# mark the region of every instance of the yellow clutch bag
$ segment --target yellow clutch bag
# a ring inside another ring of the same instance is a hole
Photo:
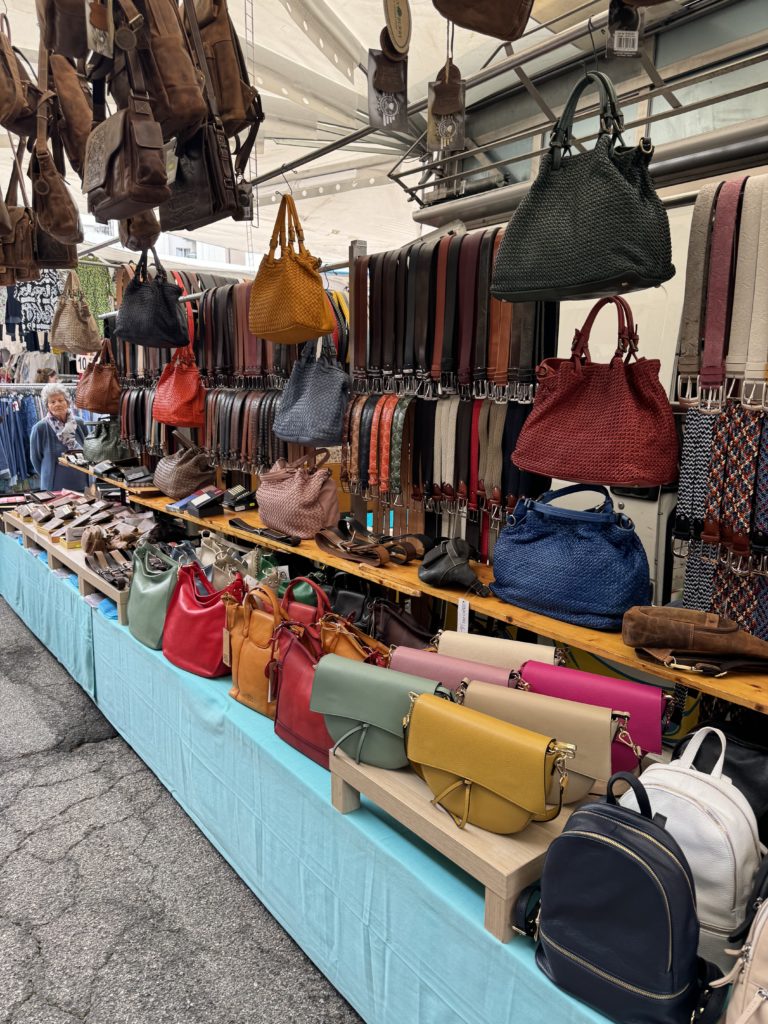
[[[404,724],[407,730],[406,749],[409,760],[435,795],[432,804],[440,804],[462,829],[468,823],[498,834],[514,834],[525,828],[531,820],[550,821],[559,814],[567,779],[566,762],[576,752],[571,744],[559,744],[552,738],[505,722],[430,694],[416,697]],[[547,797],[554,773],[560,776],[560,795],[557,806],[547,807]]]

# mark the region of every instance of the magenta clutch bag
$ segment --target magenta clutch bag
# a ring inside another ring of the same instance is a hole
[[[505,669],[447,656],[425,650],[418,650],[402,646],[393,649],[390,662],[390,668],[397,671],[437,681],[447,688],[454,690],[465,680],[477,680],[506,687],[510,686],[510,672]]]
[[[528,688],[531,692],[629,713],[628,731],[634,744],[645,753],[662,753],[662,723],[665,706],[664,692],[655,686],[532,661],[522,664],[519,674],[523,688]],[[612,772],[637,770],[639,759],[618,730],[612,745]]]

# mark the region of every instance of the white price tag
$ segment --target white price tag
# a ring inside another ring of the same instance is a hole
[[[457,628],[457,632],[462,633],[469,633],[469,619],[470,607],[469,602],[465,599],[460,599],[458,603]]]
[[[287,565],[277,566],[278,582],[290,583],[290,569]]]
[[[89,357],[85,355],[76,355],[76,370],[78,374],[83,373],[88,365],[89,361]]]
[[[617,30],[614,33],[612,39],[612,48],[615,55],[620,56],[635,56],[639,51],[639,32],[636,30]]]

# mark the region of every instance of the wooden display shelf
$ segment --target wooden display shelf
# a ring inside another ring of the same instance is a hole
[[[94,473],[90,467],[75,465],[62,456],[58,461],[60,465],[73,469],[95,479],[130,493],[149,496],[160,494],[159,488],[153,485],[145,486],[133,486],[117,479],[99,475]]]
[[[424,782],[410,769],[391,771],[356,763],[340,751],[330,758],[333,806],[343,814],[359,810],[361,793],[482,884],[485,888],[485,928],[504,944],[512,939],[512,913],[514,902],[522,890],[539,878],[548,846],[562,831],[573,809],[566,806],[555,820],[545,823],[532,823],[517,835],[501,836],[470,825],[461,830],[445,811],[431,803],[432,793]]]
[[[304,557],[344,571],[408,596],[428,595],[455,604],[462,598],[478,613],[551,639],[560,646],[572,647],[631,669],[655,676],[667,683],[679,683],[711,695],[768,714],[768,675],[736,674],[718,678],[652,665],[637,656],[634,649],[624,644],[619,633],[609,633],[580,627],[510,605],[492,596],[486,598],[431,586],[418,578],[418,563],[380,568],[363,565],[324,553],[313,541],[304,541],[296,548],[231,527],[228,520],[234,516],[256,527],[263,526],[258,513],[254,512],[200,518],[187,513],[167,512],[168,497],[150,498],[132,495],[131,502],[186,520],[206,529],[249,541],[260,546]],[[479,578],[487,584],[493,580],[493,568],[476,564],[475,569]]]
[[[48,565],[51,570],[65,568],[77,575],[79,593],[84,597],[97,592],[113,601],[117,605],[118,620],[121,625],[127,625],[128,589],[119,590],[88,567],[85,553],[80,549],[67,549],[60,543],[54,542],[48,534],[38,528],[34,522],[24,521],[12,513],[6,511],[2,516],[5,532],[18,531],[22,534],[24,547],[29,547],[33,544],[48,553]]]

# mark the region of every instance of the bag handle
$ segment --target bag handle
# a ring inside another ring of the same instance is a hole
[[[550,152],[553,158],[553,168],[558,170],[562,162],[563,150],[570,148],[572,128],[578,102],[583,92],[592,84],[597,86],[600,96],[600,115],[601,133],[611,133],[613,141],[620,140],[624,125],[624,119],[613,84],[609,77],[602,72],[590,71],[573,88],[562,114],[555,122],[550,140]]]
[[[155,545],[146,543],[142,545],[134,551],[134,559],[140,563],[147,574],[151,572],[148,565],[148,560],[150,556],[162,561],[165,565],[167,569],[173,568],[178,570],[179,566],[177,562]]]
[[[582,327],[575,330],[571,351],[574,364],[591,363],[591,356],[589,350],[589,342],[594,323],[601,310],[610,304],[615,306],[618,319],[618,341],[613,360],[622,359],[626,352],[628,362],[637,356],[639,338],[631,307],[623,296],[609,296],[601,299],[592,307]]]
[[[694,761],[706,737],[711,734],[719,738],[721,748],[718,759],[710,774],[715,779],[721,778],[724,766],[727,742],[725,735],[721,730],[713,727],[705,727],[696,731],[679,759],[680,766],[695,770]]]
[[[317,448],[308,453],[301,456],[297,459],[287,465],[285,469],[297,469],[306,464],[310,466],[313,470],[321,468],[329,461],[330,455],[330,451],[326,448]],[[318,462],[317,458],[318,454],[322,456]]]
[[[244,603],[244,618],[242,636],[248,636],[251,614],[260,605],[267,605],[266,610],[272,612],[273,622],[276,627],[283,619],[283,613],[275,592],[268,586],[260,584],[247,593]]]
[[[317,618],[320,618],[331,611],[331,605],[325,592],[311,579],[304,577],[298,577],[291,581],[285,592],[280,607],[282,613],[287,619],[288,607],[295,585],[299,583],[305,583],[309,585],[315,594],[317,601]]]
[[[604,504],[607,510],[613,512],[613,504],[611,496],[607,488],[601,485],[594,485],[573,484],[556,490],[551,490],[544,493],[534,504],[539,505],[547,505],[563,497],[573,494],[585,492],[592,492],[600,494],[605,500]]]
[[[606,801],[609,805],[618,805],[618,801],[613,791],[615,784],[619,781],[627,782],[635,795],[640,813],[649,820],[653,820],[653,815],[650,800],[643,784],[632,774],[621,771],[613,774],[608,782]]]

